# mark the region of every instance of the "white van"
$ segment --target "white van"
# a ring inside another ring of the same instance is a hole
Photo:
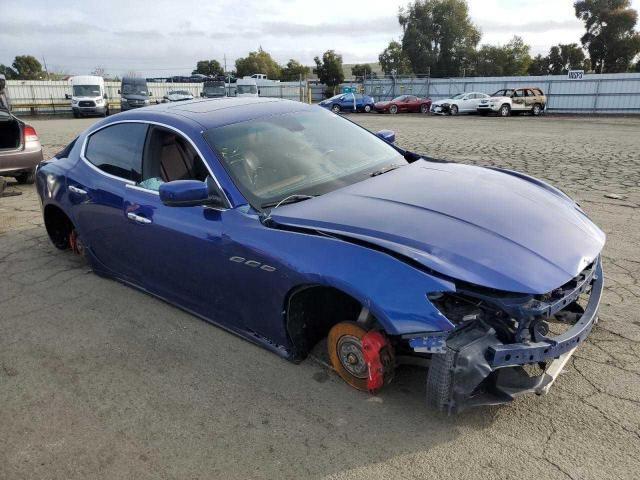
[[[75,76],[70,78],[70,82],[72,87],[72,95],[65,95],[65,98],[70,99],[74,117],[77,118],[83,115],[100,115],[105,117],[109,115],[109,110],[103,78],[98,76],[81,75],[83,76]]]
[[[246,76],[236,81],[236,97],[258,97],[259,95],[256,79]]]

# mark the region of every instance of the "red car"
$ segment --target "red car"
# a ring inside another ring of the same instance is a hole
[[[410,112],[427,114],[430,110],[432,100],[429,98],[423,98],[410,95],[403,95],[395,98],[390,101],[378,102],[373,106],[375,110],[380,113],[389,113],[394,114],[402,112]]]

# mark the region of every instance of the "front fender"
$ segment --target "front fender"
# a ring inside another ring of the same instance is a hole
[[[379,250],[311,231],[295,231],[268,227],[256,221],[252,233],[245,236],[244,246],[261,254],[258,258],[276,267],[279,272],[286,271],[286,277],[275,287],[286,289],[279,298],[286,299],[293,290],[305,285],[317,285],[335,288],[351,296],[367,307],[389,334],[395,335],[431,331],[450,331],[454,326],[431,303],[426,296],[430,292],[455,291],[455,286],[452,282],[439,278],[411,265],[410,260],[404,261],[398,257]]]

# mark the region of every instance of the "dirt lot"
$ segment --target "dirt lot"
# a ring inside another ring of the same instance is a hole
[[[376,398],[350,389],[318,362],[310,360],[296,366],[145,294],[90,273],[76,256],[56,251],[47,241],[36,197],[31,188],[16,187],[24,194],[0,200],[0,478],[155,478],[405,478],[632,479],[640,472],[640,136],[640,119],[580,118],[483,118],[362,115],[351,117],[372,130],[395,129],[399,144],[438,157],[480,164],[492,164],[518,169],[552,182],[574,197],[609,236],[604,256],[607,284],[598,325],[547,397],[525,397],[508,406],[469,411],[453,418],[437,415],[423,408],[423,374],[420,370],[402,369],[397,382]],[[33,120],[49,154],[54,152],[93,120]]]

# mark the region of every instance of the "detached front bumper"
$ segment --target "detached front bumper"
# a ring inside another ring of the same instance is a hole
[[[568,330],[557,336],[527,343],[504,344],[497,337],[495,330],[480,322],[469,324],[448,337],[432,337],[430,344],[426,341],[429,337],[411,339],[410,343],[417,351],[421,341],[425,350],[450,357],[450,391],[447,403],[450,412],[463,410],[473,406],[503,404],[511,401],[517,396],[529,393],[546,394],[577,347],[585,341],[598,319],[598,310],[602,294],[604,281],[600,257],[590,275],[569,294],[541,313],[543,317],[552,315],[573,302],[590,287],[591,291],[584,312]],[[530,366],[540,370],[533,376],[526,368]]]

